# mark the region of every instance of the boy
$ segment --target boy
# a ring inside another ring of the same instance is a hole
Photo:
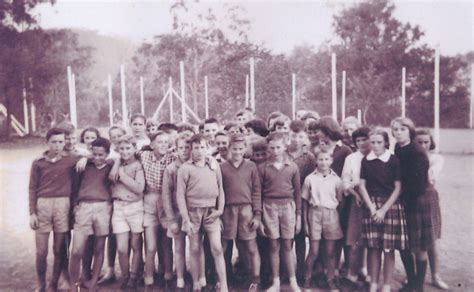
[[[307,150],[306,150],[304,146],[308,138],[305,129],[305,123],[298,120],[290,122],[289,143],[287,153],[289,159],[295,163],[298,167],[300,175],[300,185],[302,186],[305,179],[316,167],[314,155]],[[296,273],[301,284],[303,279],[304,269],[304,265],[306,253],[306,241],[304,233],[302,232],[295,236],[295,245],[297,266]],[[303,212],[302,217],[306,216]]]
[[[223,132],[219,132],[215,135],[215,139],[217,150],[217,151],[214,156],[218,163],[221,163],[227,160],[229,149],[228,150],[229,144],[229,136],[227,135]]]
[[[188,234],[190,243],[190,250],[191,258],[196,259],[200,256],[202,241],[201,231],[204,231],[208,236],[220,283],[220,291],[228,291],[226,274],[221,242],[221,227],[219,217],[222,215],[224,207],[224,195],[221,172],[218,164],[213,158],[208,156],[208,146],[206,138],[200,134],[196,134],[190,140],[192,154],[192,158],[181,166],[178,171],[177,182],[177,199],[179,211],[183,220],[182,225],[182,230]],[[193,281],[193,290],[200,289],[199,279],[200,261],[193,260],[191,263],[191,270]]]
[[[236,134],[231,136],[230,141],[230,159],[221,164],[222,177],[226,203],[222,217],[224,229],[222,236],[223,246],[224,252],[232,241],[238,239],[244,242],[245,250],[248,255],[240,254],[241,259],[248,257],[252,274],[252,278],[249,291],[257,291],[260,278],[260,254],[259,256],[256,240],[256,231],[260,224],[261,220],[261,190],[257,167],[253,162],[244,159],[244,154],[247,147],[244,134]],[[225,259],[227,268],[231,268],[231,255]]]
[[[150,136],[151,143],[150,146],[153,151],[143,151],[138,154],[144,170],[146,185],[146,191],[144,197],[144,219],[143,223],[146,246],[145,253],[145,286],[150,289],[153,284],[153,279],[155,264],[155,256],[158,250],[158,254],[160,266],[165,268],[164,279],[167,284],[172,278],[172,266],[173,262],[172,255],[172,244],[170,239],[166,235],[166,222],[161,199],[163,174],[166,167],[174,160],[174,156],[168,153],[170,136],[163,131],[160,131]]]
[[[310,250],[305,265],[305,288],[310,288],[312,271],[314,263],[318,255],[319,243],[323,235],[325,240],[326,254],[325,258],[327,271],[328,285],[330,290],[337,289],[335,281],[335,245],[337,240],[341,239],[343,235],[339,222],[339,216],[336,208],[342,198],[343,189],[341,180],[331,168],[333,159],[330,153],[321,151],[316,156],[317,169],[305,178],[302,193],[305,225],[305,233],[310,237]]]
[[[146,133],[148,137],[157,133],[159,129],[158,128],[158,122],[156,120],[152,119],[148,119],[146,123]]]
[[[301,208],[300,177],[298,167],[286,157],[285,135],[281,133],[272,133],[267,137],[269,157],[268,161],[259,165],[258,169],[261,181],[262,188],[263,208],[263,232],[270,240],[270,258],[273,281],[270,291],[279,291],[280,287],[280,278],[279,274],[280,258],[280,245],[282,247],[291,287],[294,291],[300,291],[295,274],[295,269],[292,251],[292,238],[301,231]]]
[[[74,199],[74,216],[75,220],[73,242],[69,271],[70,285],[78,290],[78,280],[79,276],[80,262],[84,254],[87,240],[90,235],[94,235],[94,261],[92,275],[92,279],[84,285],[91,291],[95,290],[104,259],[104,249],[106,237],[109,233],[111,212],[111,203],[110,182],[107,178],[112,167],[112,163],[107,163],[106,159],[110,150],[110,143],[107,139],[99,137],[92,142],[92,158],[87,164],[85,169],[79,176],[78,191],[77,195]]]
[[[76,147],[77,143],[76,131],[75,127],[72,123],[65,121],[58,125],[58,128],[62,129],[65,133],[65,145],[63,150],[66,154],[70,154],[82,156],[88,156],[89,152],[85,149],[84,148]]]
[[[209,118],[204,121],[203,129],[203,133],[206,139],[208,140],[209,154],[213,155],[217,150],[216,144],[215,141],[215,137],[220,128],[219,123],[216,118]]]
[[[71,180],[74,173],[73,169],[80,157],[72,155],[67,155],[63,150],[65,143],[65,132],[58,128],[52,128],[46,133],[46,138],[48,149],[43,155],[32,163],[29,186],[29,201],[30,227],[35,230],[36,252],[36,266],[39,285],[39,291],[46,291],[46,274],[49,234],[53,230],[54,238],[53,245],[54,257],[53,272],[51,284],[51,288],[55,290],[57,289],[60,274],[62,269],[67,276],[67,260],[65,238],[69,230],[69,221],[71,186]]]
[[[142,257],[142,238],[144,214],[143,195],[145,184],[144,172],[141,163],[137,160],[135,155],[136,149],[136,142],[132,135],[127,134],[121,137],[119,141],[119,152],[121,157],[119,162],[114,167],[118,166],[117,176],[112,188],[113,207],[112,224],[113,233],[116,235],[118,255],[123,278],[121,289],[127,289],[130,280],[131,288],[135,290],[137,283],[137,273]],[[129,269],[129,239],[131,244],[131,248],[133,252],[131,271]]]
[[[252,144],[252,150],[251,161],[252,161],[258,165],[266,161],[267,159],[267,154],[268,146],[266,140],[263,138]]]

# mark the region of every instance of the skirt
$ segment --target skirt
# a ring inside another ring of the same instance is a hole
[[[397,200],[390,208],[385,215],[384,221],[380,223],[377,223],[373,221],[370,215],[370,211],[366,208],[364,211],[364,217],[362,223],[362,241],[363,245],[369,248],[374,248],[388,250],[403,250],[408,249],[408,238],[406,222],[404,209],[402,204]],[[382,207],[388,199],[388,197],[370,196],[373,203],[375,203],[377,209]]]
[[[349,212],[347,228],[345,235],[345,244],[349,246],[361,246],[362,226],[362,221],[364,217],[365,210],[363,205],[358,207],[356,200],[353,196],[349,196]]]
[[[406,211],[407,225],[409,240],[409,249],[414,252],[419,251],[427,251],[431,249],[436,240],[441,237],[441,216],[438,193],[434,187],[435,186],[429,185],[423,195],[416,198],[415,202],[405,207]]]

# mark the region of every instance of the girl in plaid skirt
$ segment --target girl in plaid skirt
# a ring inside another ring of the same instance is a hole
[[[401,188],[400,177],[400,167],[398,159],[388,151],[389,139],[388,135],[384,130],[376,129],[369,132],[369,137],[371,152],[362,160],[360,178],[360,193],[367,207],[363,220],[362,232],[362,239],[363,243],[368,249],[369,272],[371,277],[370,292],[376,292],[380,273],[382,252],[384,253],[383,278],[383,286],[381,291],[386,292],[390,292],[390,285],[394,269],[394,250],[406,250],[408,242],[404,209],[399,200]]]

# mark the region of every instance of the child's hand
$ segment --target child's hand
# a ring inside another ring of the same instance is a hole
[[[384,219],[386,213],[383,209],[379,209],[372,215],[372,219],[377,223],[381,223],[385,220]]]
[[[249,222],[250,228],[250,230],[253,231],[258,230],[256,229],[260,226],[261,222],[260,216],[256,215],[255,214],[252,219],[250,223]]]
[[[309,228],[309,224],[307,219],[304,220],[303,229],[305,230],[303,230],[306,236],[310,236]]]
[[[109,180],[110,180],[115,183],[116,182],[118,181],[118,169],[112,168],[109,174]]]
[[[118,175],[117,180],[119,180],[123,177],[127,176],[127,175],[123,167],[119,167],[117,175]]]
[[[76,164],[76,167],[75,168],[77,172],[80,172],[84,171],[87,164],[87,159],[86,157],[82,157]]]
[[[297,215],[296,216],[296,223],[295,234],[299,234],[301,231],[301,215],[299,214]]]
[[[369,207],[371,217],[373,217],[377,210],[375,204],[373,203],[371,203]]]
[[[182,231],[188,234],[189,235],[195,233],[194,227],[192,223],[188,220],[183,220],[182,227]]]
[[[30,227],[34,230],[38,229],[39,227],[37,215],[33,213],[33,214],[30,215]]]
[[[177,223],[178,222],[173,222],[175,221],[171,222],[169,226],[168,227],[169,230],[173,233],[177,233],[179,231],[179,227]]]
[[[218,219],[223,213],[223,212],[217,209],[215,209],[209,214],[209,218],[213,220]]]
[[[356,203],[358,207],[361,207],[363,204],[363,200],[359,197],[361,196],[355,196]]]

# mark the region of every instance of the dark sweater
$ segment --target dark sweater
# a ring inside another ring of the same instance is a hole
[[[112,164],[107,164],[103,167],[99,169],[91,162],[88,163],[84,171],[80,175],[80,180],[78,194],[76,199],[75,197],[75,203],[83,201],[93,202],[106,201],[111,200],[111,183],[109,180],[108,176],[112,167]]]
[[[345,159],[348,155],[352,153],[352,150],[347,146],[343,144],[342,146],[336,145],[333,152],[332,156],[333,158],[333,162],[331,166],[331,168],[340,178],[342,175],[342,171],[344,166],[345,160]]]
[[[386,163],[379,159],[367,160],[367,157],[364,157],[361,163],[361,169],[360,178],[366,180],[366,188],[370,196],[381,197],[389,198],[395,188],[394,181],[400,181],[400,167],[398,159],[394,155],[390,155],[390,158]]]
[[[316,169],[316,161],[315,157],[311,152],[307,151],[301,154],[301,155],[297,157],[292,157],[288,152],[288,158],[294,162],[298,167],[300,176],[301,185],[303,185],[305,178],[310,174]]]

